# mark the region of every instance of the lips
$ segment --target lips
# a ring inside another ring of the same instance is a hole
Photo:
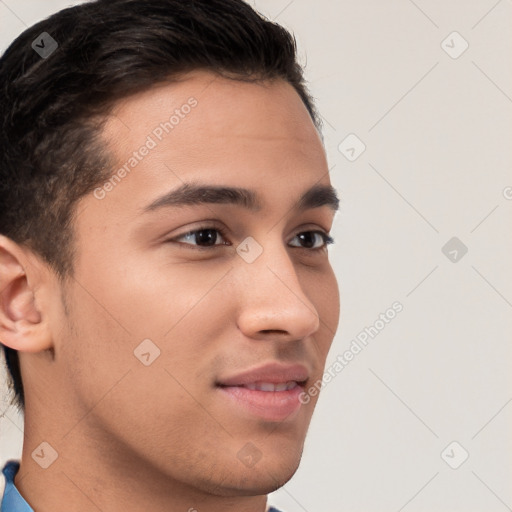
[[[298,384],[304,384],[308,378],[309,373],[306,367],[300,364],[290,365],[285,365],[278,363],[269,363],[225,378],[221,378],[217,384],[221,386],[254,386],[263,385],[269,389],[261,389],[261,391],[277,391],[274,389],[270,389],[268,385],[282,386],[294,382]]]
[[[276,363],[271,363],[219,380],[217,386],[223,396],[227,398],[229,404],[233,409],[235,414],[242,414],[272,422],[291,422],[295,418],[302,405],[299,399],[309,375],[308,371],[304,365],[284,365]]]

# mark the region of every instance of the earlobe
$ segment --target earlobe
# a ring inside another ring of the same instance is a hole
[[[47,349],[52,346],[47,323],[36,303],[34,283],[38,281],[37,268],[31,264],[25,250],[7,237],[0,235],[0,342],[5,345],[17,351],[36,352]]]

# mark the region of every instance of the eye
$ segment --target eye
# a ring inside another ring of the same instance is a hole
[[[171,240],[172,241],[187,240],[190,242],[185,242],[186,245],[197,245],[197,247],[201,249],[221,245],[230,245],[228,244],[217,244],[216,242],[218,239],[217,232],[223,239],[225,236],[225,231],[217,227],[209,226],[204,226],[192,231],[190,231]],[[195,240],[196,244],[188,243]]]
[[[176,242],[182,246],[189,246],[193,249],[203,250],[207,250],[214,247],[224,245],[232,245],[229,242],[217,243],[220,239],[226,240],[226,232],[221,228],[214,226],[203,226],[166,241],[168,242]],[[334,243],[334,239],[323,231],[315,230],[317,231],[306,231],[298,233],[292,240],[299,239],[299,245],[291,244],[292,246],[313,251],[323,250],[328,245]]]
[[[306,246],[299,247],[312,250],[320,250],[326,248],[330,244],[334,243],[334,239],[326,233],[322,231],[306,231],[297,234],[294,238],[298,238]],[[316,243],[320,241],[320,245],[315,247]]]

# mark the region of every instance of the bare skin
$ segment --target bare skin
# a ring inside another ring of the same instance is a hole
[[[22,495],[37,512],[132,511],[264,512],[268,493],[285,484],[296,472],[317,396],[283,419],[270,419],[232,400],[218,385],[230,377],[268,363],[299,364],[308,371],[306,387],[320,379],[339,319],[339,289],[321,236],[313,236],[316,250],[301,243],[300,232],[330,232],[335,212],[326,205],[298,212],[294,209],[301,194],[315,185],[331,185],[324,149],[308,113],[294,89],[287,82],[245,83],[217,77],[207,72],[193,72],[182,82],[160,86],[119,102],[103,133],[121,168],[161,122],[193,96],[198,103],[169,131],[145,157],[100,199],[91,192],[78,203],[74,227],[77,248],[74,277],[63,290],[52,270],[29,250],[0,235],[0,340],[19,352],[26,399],[25,430],[22,463],[14,482]],[[212,185],[248,188],[256,193],[263,207],[257,212],[232,204],[173,205],[143,212],[144,207],[187,181]],[[210,247],[198,251],[198,238],[185,233],[202,228],[225,230]],[[250,236],[262,247],[262,253],[249,264],[235,249]],[[147,367],[133,352],[147,338],[161,353]],[[40,453],[41,442],[49,443],[59,457],[45,470],[31,453]]]

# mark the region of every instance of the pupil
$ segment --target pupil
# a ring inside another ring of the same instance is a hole
[[[215,245],[216,239],[216,230],[212,229],[204,229],[199,231],[196,235],[196,240],[199,244],[203,244],[205,243],[209,245]],[[207,236],[203,236],[206,232]],[[208,243],[211,242],[213,243]]]
[[[309,248],[313,247],[315,243],[315,239],[314,238],[315,234],[313,233],[303,233],[298,236],[300,237],[302,241],[306,243],[306,247]]]

